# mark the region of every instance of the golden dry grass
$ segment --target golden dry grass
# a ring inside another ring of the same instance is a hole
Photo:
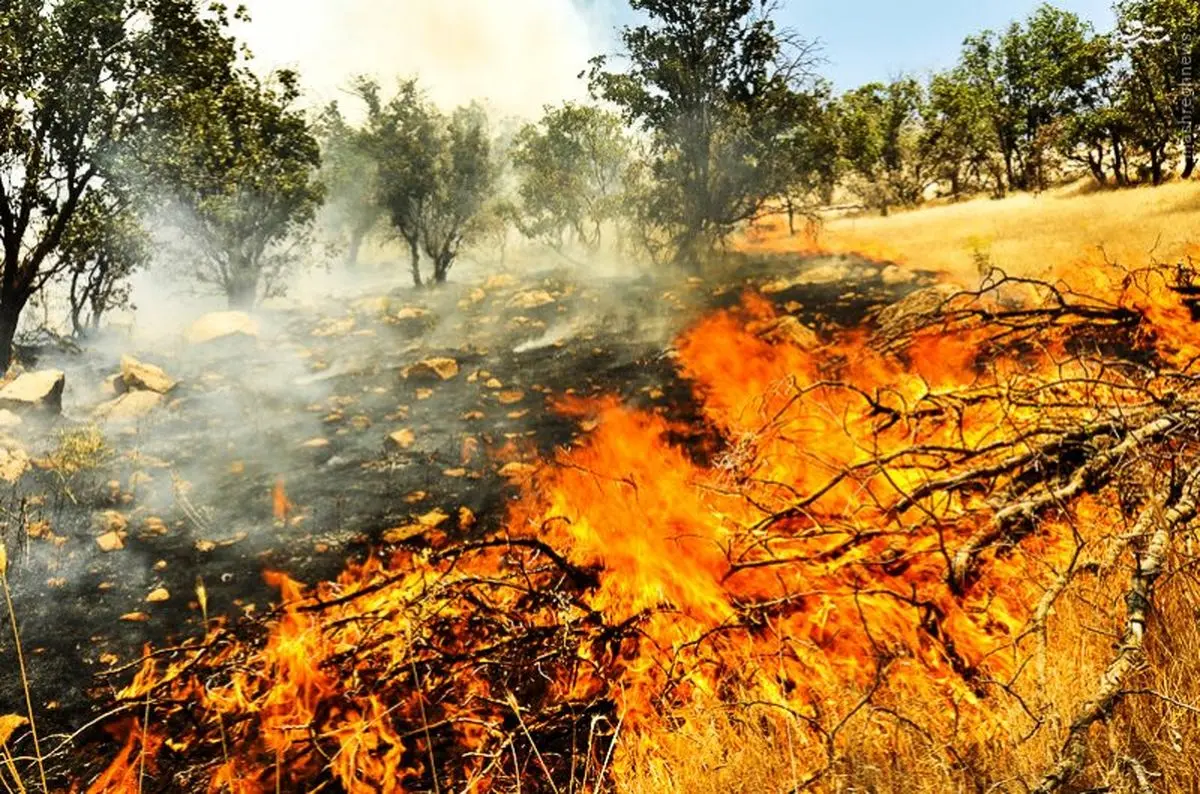
[[[981,255],[1010,274],[1039,274],[1102,257],[1125,264],[1179,260],[1190,244],[1200,242],[1200,181],[1118,191],[1090,191],[1078,184],[1037,195],[1021,194],[997,201],[984,198],[897,213],[888,217],[861,215],[829,219],[822,223],[815,240],[788,236],[786,221],[769,223],[749,236],[741,245],[748,250],[780,252],[815,250],[861,253],[916,268],[942,272],[962,284],[978,278],[977,258]]]

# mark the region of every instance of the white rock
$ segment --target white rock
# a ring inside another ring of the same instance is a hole
[[[165,394],[175,388],[178,382],[169,377],[160,367],[142,362],[130,356],[123,356],[121,360],[121,377],[127,391],[136,390],[148,391]],[[117,387],[118,392],[122,391]]]
[[[62,395],[65,382],[64,372],[57,370],[44,370],[20,375],[0,391],[0,408],[22,411],[41,409],[57,413],[61,412]]]
[[[208,313],[195,321],[185,332],[185,339],[192,344],[204,344],[215,340],[233,337],[250,338],[257,338],[260,332],[258,322],[245,312],[233,311]]]

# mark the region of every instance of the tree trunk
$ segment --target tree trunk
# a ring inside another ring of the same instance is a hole
[[[359,263],[359,257],[360,251],[365,235],[356,229],[351,232],[350,241],[346,257],[346,264],[349,269],[356,269]]]
[[[1181,179],[1186,180],[1190,179],[1194,173],[1197,162],[1195,150],[1189,147],[1185,153],[1184,167],[1181,175]]]
[[[420,269],[420,255],[418,246],[416,240],[409,240],[410,258],[410,268],[413,281],[415,287],[422,287],[422,279]]]
[[[257,295],[257,284],[248,284],[243,281],[228,286],[227,295],[228,307],[232,310],[250,311],[254,307]]]
[[[453,263],[453,255],[444,252],[435,259],[434,282],[437,284],[444,284],[447,280],[448,273]]]
[[[1150,173],[1153,186],[1158,186],[1162,184],[1164,180],[1163,158],[1158,151],[1152,151],[1151,156]]]
[[[0,298],[0,370],[6,371],[13,360],[14,350],[14,341],[25,300],[7,297]]]

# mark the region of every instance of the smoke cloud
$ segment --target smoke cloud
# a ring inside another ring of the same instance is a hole
[[[307,0],[247,0],[253,22],[238,30],[263,68],[296,68],[315,104],[338,99],[352,76],[368,73],[386,82],[396,76],[417,75],[437,103],[450,107],[480,98],[501,115],[535,116],[545,104],[584,96],[585,86],[578,78],[591,56],[606,50],[609,28],[594,2],[586,9],[572,0]]]

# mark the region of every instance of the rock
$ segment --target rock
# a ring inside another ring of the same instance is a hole
[[[103,393],[110,395],[117,396],[124,393],[128,390],[122,373],[119,372],[108,376],[104,379],[101,389]]]
[[[124,549],[124,538],[122,534],[118,532],[108,532],[96,538],[96,542],[101,551],[107,553],[115,552]]]
[[[409,429],[403,429],[390,434],[385,441],[385,447],[393,451],[401,451],[410,449],[415,442],[415,433]]]
[[[128,527],[128,520],[123,514],[115,510],[107,510],[93,515],[92,520],[93,528],[105,534],[112,534],[123,535]]]
[[[505,405],[511,405],[521,402],[525,397],[524,391],[514,390],[512,391],[503,391],[498,394],[497,398],[500,404]]]
[[[307,449],[319,449],[327,447],[331,444],[328,439],[321,437],[317,437],[303,443],[300,447]]]
[[[311,332],[311,336],[319,338],[335,337],[344,336],[354,331],[356,324],[356,318],[352,317],[326,319],[318,327]]]
[[[158,587],[151,591],[145,599],[147,603],[160,603],[168,601],[170,597],[169,591],[163,587]]]
[[[185,332],[185,340],[191,344],[205,344],[216,340],[233,338],[256,339],[260,332],[258,322],[245,312],[233,311],[207,313],[195,321]]]
[[[949,283],[940,283],[932,286],[916,290],[900,300],[880,310],[875,317],[882,339],[886,342],[913,331],[936,318],[946,307],[947,302],[964,290],[961,286]]]
[[[95,409],[94,414],[95,418],[106,421],[123,422],[128,422],[143,418],[155,410],[163,401],[163,395],[152,391],[134,391],[122,395],[116,399],[102,404]]]
[[[429,315],[429,311],[420,307],[407,306],[400,309],[393,315],[394,319],[401,321],[423,319]]]
[[[910,283],[915,279],[915,275],[911,271],[894,264],[890,264],[883,269],[880,274],[881,281],[887,286],[893,286]]]
[[[36,372],[22,374],[0,390],[0,408],[18,411],[42,410],[57,413],[61,412],[62,395],[65,384],[65,374],[58,370],[44,370]]]
[[[750,330],[758,336],[773,343],[791,343],[804,350],[812,350],[821,346],[821,339],[815,331],[802,323],[795,317],[787,315],[768,322]]]
[[[0,429],[12,428],[22,425],[23,421],[20,416],[6,409],[0,409]]]
[[[423,360],[409,367],[405,372],[405,378],[412,380],[438,380],[447,381],[457,376],[459,372],[459,365],[454,359],[445,357],[436,357]]]
[[[171,378],[159,367],[141,362],[131,356],[123,356],[121,360],[121,378],[126,388],[122,390],[117,386],[118,392],[140,390],[166,394],[176,387],[177,381]]]
[[[355,301],[351,304],[351,309],[359,313],[373,315],[381,315],[385,314],[390,310],[392,303],[391,297],[385,296],[379,296],[362,298]]]
[[[555,302],[555,298],[548,292],[544,290],[528,290],[514,295],[508,302],[508,307],[513,309],[528,310],[538,308]]]

